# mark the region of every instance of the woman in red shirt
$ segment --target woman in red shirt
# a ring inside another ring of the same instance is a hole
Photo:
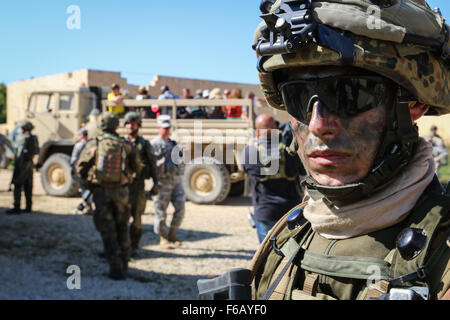
[[[227,119],[240,119],[242,115],[242,106],[230,105],[226,106],[226,111]],[[241,89],[237,88],[236,88],[232,90],[232,91],[229,98],[232,99],[243,99],[242,93]]]

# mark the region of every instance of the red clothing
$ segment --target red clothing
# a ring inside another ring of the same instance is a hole
[[[227,118],[241,118],[242,114],[242,106],[241,106],[230,105],[226,107],[227,111]]]

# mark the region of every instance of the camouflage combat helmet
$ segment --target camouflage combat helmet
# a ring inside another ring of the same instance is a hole
[[[131,111],[126,114],[124,120],[124,124],[127,124],[129,122],[137,122],[140,127],[142,125],[142,121],[141,117],[138,113]]]
[[[279,0],[275,1],[263,1],[261,6],[263,22],[258,26],[255,36],[254,48],[259,59],[258,68],[262,90],[269,104],[278,109],[285,109],[278,87],[276,72],[286,68],[308,66],[352,66],[376,73],[392,80],[408,92],[412,99],[430,106],[428,114],[444,114],[450,112],[449,28],[439,12],[432,11],[424,0],[344,0],[322,1],[300,0],[296,1]],[[272,6],[266,6],[269,2],[274,2]]]
[[[286,81],[286,70],[292,68],[313,67],[329,67],[342,66],[380,75],[391,80],[398,85],[397,97],[390,107],[387,117],[386,129],[372,167],[367,176],[357,183],[341,186],[329,186],[320,184],[308,175],[303,184],[313,198],[325,197],[335,205],[346,205],[368,197],[378,188],[389,182],[410,160],[418,141],[418,129],[411,121],[407,102],[419,102],[430,106],[427,114],[444,114],[450,112],[450,66],[449,28],[440,14],[430,9],[424,0],[334,0],[330,1],[294,0],[278,0],[274,1],[262,1],[261,6],[263,22],[258,25],[253,46],[258,58],[258,71],[262,90],[269,104],[275,108],[285,110],[285,105],[278,86]]]
[[[118,117],[114,114],[110,112],[105,112],[107,113],[104,113],[100,120],[99,129],[101,129],[103,131],[108,131],[115,130],[119,125],[119,121]]]
[[[25,131],[30,131],[34,129],[35,128],[33,124],[29,121],[23,121],[21,124],[21,128]]]

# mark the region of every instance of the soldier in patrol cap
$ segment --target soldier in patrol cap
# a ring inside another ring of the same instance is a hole
[[[96,227],[101,234],[104,246],[105,255],[110,267],[109,277],[114,280],[126,280],[130,250],[130,242],[128,226],[130,215],[129,192],[128,186],[132,183],[134,178],[140,174],[142,166],[138,153],[132,144],[117,135],[116,130],[119,124],[119,119],[113,113],[107,112],[101,118],[99,129],[103,130],[102,134],[89,141],[83,150],[77,163],[77,172],[81,179],[81,183],[85,189],[91,190],[95,204],[94,221]]]
[[[20,210],[21,200],[21,193],[23,187],[26,200],[26,205],[24,213],[32,213],[32,200],[33,178],[33,156],[39,153],[39,147],[38,138],[30,132],[34,129],[34,125],[28,121],[23,121],[21,125],[22,131],[17,139],[17,145],[13,177],[11,183],[14,184],[14,207],[6,212],[8,214],[19,214],[23,211]]]
[[[149,141],[139,135],[139,129],[142,125],[141,117],[135,112],[128,112],[125,116],[124,122],[128,135],[126,139],[136,148],[140,156],[143,167],[140,174],[138,174],[129,187],[130,193],[131,216],[133,221],[130,227],[131,253],[132,258],[136,256],[142,234],[142,224],[141,217],[145,210],[147,200],[145,192],[145,179],[153,178],[153,187],[150,194],[156,195],[158,192],[158,181],[156,173],[156,159],[153,152],[153,149]]]
[[[185,195],[181,179],[184,172],[184,163],[173,160],[174,152],[179,158],[182,158],[182,151],[178,144],[170,138],[171,125],[170,116],[166,115],[162,115],[157,118],[157,123],[159,135],[151,141],[157,160],[157,165],[158,187],[159,193],[153,197],[155,209],[155,215],[154,232],[160,235],[160,245],[162,249],[172,249],[176,246],[181,246],[181,241],[177,238],[176,233],[180,226],[184,217],[185,211]],[[168,230],[166,222],[167,209],[170,202],[174,205],[175,211]]]
[[[449,27],[438,13],[432,11],[424,0],[410,0],[381,2],[379,28],[368,27],[368,7],[381,1],[297,1],[279,0],[269,6],[263,6],[263,21],[258,27],[253,47],[258,55],[258,70],[263,92],[271,107],[286,110],[292,117],[291,121],[298,148],[298,154],[307,172],[307,178],[302,182],[307,195],[306,201],[291,210],[272,228],[250,264],[258,299],[436,299],[450,299],[449,224],[450,198],[436,178],[431,146],[419,136],[415,122],[425,114],[440,115],[450,113]]]

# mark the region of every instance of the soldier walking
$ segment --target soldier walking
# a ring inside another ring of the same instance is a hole
[[[153,149],[149,141],[139,135],[139,129],[142,125],[141,117],[135,112],[128,112],[125,116],[125,125],[128,135],[127,139],[138,151],[143,167],[141,172],[129,186],[130,192],[130,200],[132,223],[130,227],[131,255],[133,257],[137,256],[137,252],[142,234],[142,215],[145,211],[147,199],[145,192],[145,179],[153,178],[153,187],[151,191],[152,196],[158,194],[158,180],[156,174],[156,159],[153,153]]]
[[[158,186],[159,193],[154,197],[155,215],[154,232],[160,235],[160,246],[164,249],[172,249],[176,246],[181,246],[180,240],[176,237],[176,233],[182,222],[185,212],[185,196],[181,178],[183,174],[184,168],[183,164],[175,164],[172,158],[173,149],[178,148],[177,143],[169,138],[171,126],[170,117],[167,115],[163,115],[157,118],[157,123],[159,132],[159,136],[151,141],[157,160]],[[175,209],[169,231],[166,224],[166,211],[170,201]]]
[[[24,190],[26,201],[26,207],[24,213],[32,213],[32,200],[33,178],[33,156],[39,153],[39,149],[38,138],[30,133],[35,128],[30,121],[24,121],[21,126],[22,132],[18,137],[18,141],[15,160],[15,165],[11,184],[14,184],[14,208],[7,211],[6,214],[20,214],[21,212],[20,208],[21,202],[21,191]]]
[[[88,142],[81,154],[77,166],[77,172],[80,176],[83,187],[92,191],[95,205],[94,222],[102,237],[106,258],[110,267],[109,278],[116,280],[122,280],[126,278],[130,253],[130,244],[128,222],[130,217],[129,194],[128,184],[132,183],[134,177],[140,173],[142,166],[135,148],[128,142],[117,135],[116,130],[119,124],[119,119],[113,113],[107,112],[102,116],[100,126],[103,134]]]

